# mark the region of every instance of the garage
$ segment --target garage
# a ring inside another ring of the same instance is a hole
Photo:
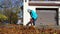
[[[37,26],[42,25],[59,25],[58,22],[58,8],[36,8],[37,14],[38,14],[38,18],[36,22],[36,24]]]

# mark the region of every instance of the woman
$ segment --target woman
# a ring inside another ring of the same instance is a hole
[[[27,25],[28,27],[28,25],[33,23],[33,26],[35,26],[35,21],[37,20],[38,16],[36,12],[37,11],[31,10],[29,9],[28,11],[31,17],[30,21]]]

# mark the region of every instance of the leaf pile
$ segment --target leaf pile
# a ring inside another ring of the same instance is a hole
[[[60,34],[60,30],[57,30],[53,28],[45,28],[47,29],[41,28],[36,28],[32,26],[24,26],[12,24],[8,24],[10,25],[0,26],[0,34]]]

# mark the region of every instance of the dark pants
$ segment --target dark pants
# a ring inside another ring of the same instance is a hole
[[[35,21],[37,21],[33,18],[32,17],[33,21],[33,25],[35,25]]]
[[[37,19],[32,18],[33,22],[31,23],[31,19],[29,23],[28,21],[27,27],[30,23],[32,25],[33,24],[35,27],[35,22]]]

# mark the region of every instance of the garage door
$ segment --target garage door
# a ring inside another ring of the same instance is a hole
[[[38,20],[37,18],[36,24],[37,26],[41,24],[46,25],[57,25],[55,17],[56,17],[56,10],[36,10],[38,15]]]

